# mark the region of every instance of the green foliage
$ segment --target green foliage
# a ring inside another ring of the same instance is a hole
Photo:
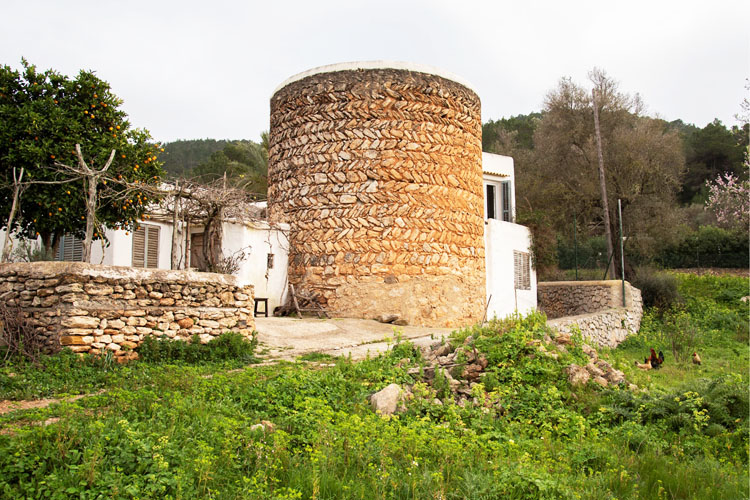
[[[531,245],[531,250],[534,268],[540,276],[557,266],[557,262],[555,251],[555,233],[551,219],[545,211],[538,210],[536,211],[523,211],[519,212],[516,223],[529,227],[532,234]]]
[[[391,498],[414,499],[579,498],[597,500],[604,498],[747,498],[748,431],[747,356],[730,359],[722,374],[712,368],[738,344],[728,329],[733,314],[747,316],[747,305],[738,302],[748,279],[677,277],[686,312],[697,327],[699,345],[709,344],[714,351],[701,369],[671,360],[660,370],[637,375],[653,377],[636,381],[644,390],[632,391],[622,388],[570,387],[562,370],[567,364],[586,362],[579,337],[557,359],[539,354],[539,339],[552,334],[541,314],[492,321],[489,325],[456,331],[449,340],[453,345],[474,347],[489,360],[487,373],[462,407],[446,397],[441,405],[434,402],[437,389],[415,379],[404,359],[419,367],[422,361],[412,343],[399,341],[390,353],[358,362],[338,357],[332,367],[301,363],[284,363],[225,373],[214,366],[138,362],[114,370],[128,372],[106,381],[107,393],[41,410],[17,412],[0,418],[0,496],[11,498]],[[373,413],[365,397],[391,383],[413,384],[414,398],[403,413],[385,419]],[[626,371],[640,349],[631,341],[616,350],[599,353]],[[648,311],[643,342],[651,343],[663,318]],[[253,427],[262,420],[273,422],[274,431]]]
[[[542,118],[542,114],[537,112],[533,112],[527,115],[512,116],[508,118],[502,118],[498,120],[490,120],[482,125],[482,149],[485,151],[500,154],[509,154],[503,143],[504,136],[511,135],[513,142],[513,147],[516,148],[532,150],[534,147],[534,133],[539,122]]]
[[[267,151],[259,144],[249,141],[237,141],[228,144],[220,151],[213,153],[208,160],[198,165],[191,173],[193,177],[201,182],[211,182],[220,179],[226,174],[228,182],[232,185],[239,186],[251,192],[261,195],[265,195],[267,190],[267,174],[268,162]]]
[[[255,362],[254,351],[257,345],[257,341],[255,337],[251,340],[238,333],[228,332],[210,340],[206,345],[201,343],[200,338],[196,335],[189,341],[174,339],[164,336],[159,337],[153,336],[146,337],[137,350],[141,358],[147,362],[157,363],[181,361],[188,363],[214,362],[216,361],[235,360],[245,363]]]
[[[652,268],[642,267],[637,269],[635,278],[632,283],[637,288],[641,291],[643,303],[645,307],[664,310],[679,302],[681,298],[678,291],[678,286],[676,277],[672,274],[665,272],[659,272]]]
[[[95,356],[80,357],[68,349],[64,349],[58,354],[51,356],[39,356],[36,362],[29,360],[25,357],[13,356],[7,359],[5,365],[0,371],[0,399],[23,399],[45,397],[57,394],[72,394],[92,392],[103,387],[109,378],[114,367],[111,356],[93,357]]]
[[[176,141],[164,145],[166,158],[165,167],[172,178],[187,178],[200,183],[209,184],[224,178],[225,172],[228,186],[239,187],[264,198],[267,192],[268,138],[267,133],[262,133],[260,144],[249,140],[226,141],[206,140]]]
[[[686,268],[709,267],[736,268],[747,268],[750,261],[750,246],[747,230],[729,230],[713,226],[702,226],[696,231],[690,231],[674,244],[668,245],[659,252],[655,259],[659,265],[669,268]]]
[[[208,161],[212,154],[219,152],[228,144],[233,141],[209,139],[197,139],[195,140],[179,140],[163,144],[164,152],[162,156],[164,163],[164,169],[169,177],[173,179],[180,178],[191,178],[193,169],[202,163]]]
[[[76,394],[89,393],[105,387],[138,387],[152,382],[153,373],[164,370],[164,366],[174,367],[176,363],[187,368],[191,365],[203,372],[224,368],[235,368],[258,362],[253,353],[257,343],[256,339],[249,340],[237,333],[225,333],[208,343],[176,341],[148,337],[138,349],[140,356],[138,361],[122,365],[115,363],[111,352],[107,350],[103,356],[80,356],[65,348],[57,354],[37,356],[36,362],[25,357],[6,355],[5,348],[0,348],[0,358],[6,358],[5,366],[0,368],[0,399],[24,399],[54,396],[62,394]]]
[[[579,269],[588,268],[604,269],[607,264],[607,252],[605,238],[601,236],[585,238],[579,238],[577,249],[573,240],[568,241],[558,237],[557,246],[557,262],[560,269],[575,269],[576,253],[577,251],[577,260]]]
[[[102,169],[112,150],[116,151],[115,159],[108,172],[112,177],[133,183],[158,184],[162,171],[157,156],[157,149],[146,130],[132,129],[125,113],[120,108],[122,101],[112,93],[109,84],[89,71],[82,71],[73,79],[50,70],[42,72],[23,60],[23,70],[19,72],[7,66],[0,67],[0,203],[0,219],[5,225],[12,201],[12,168],[25,168],[24,180],[38,183],[29,185],[22,195],[15,227],[22,235],[34,239],[41,234],[47,248],[52,244],[51,238],[67,233],[82,237],[86,223],[84,216],[86,191],[83,180],[61,184],[38,184],[44,182],[65,180],[66,176],[54,163],[76,165],[75,145],[80,144],[84,158],[92,168]],[[129,194],[127,202],[101,204],[97,214],[98,221],[109,227],[132,227],[146,210],[147,196],[137,190]],[[110,183],[106,188],[114,194],[124,189]]]
[[[621,431],[632,430],[648,437],[644,439],[629,439],[630,442],[639,444],[646,440],[661,441],[646,428],[638,427],[653,424],[657,428],[651,431],[657,434],[661,431],[674,432],[681,436],[703,436],[713,438],[722,436],[738,443],[747,440],[748,410],[750,402],[746,388],[739,377],[721,377],[712,379],[697,379],[686,383],[674,390],[654,394],[645,392],[637,393],[622,391],[608,391],[604,399],[603,412],[612,423],[627,424]],[[737,458],[747,462],[747,454],[741,452]]]
[[[716,119],[701,129],[696,128],[684,130],[683,135],[684,145],[686,152],[686,171],[680,194],[680,200],[684,203],[694,201],[705,202],[705,181],[711,180],[724,173],[743,174],[743,162],[745,149],[748,144],[748,124],[744,124],[742,128],[735,126],[729,129]]]

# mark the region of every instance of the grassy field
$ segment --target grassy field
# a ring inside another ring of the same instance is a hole
[[[249,347],[232,338],[214,346],[190,349],[154,343],[143,351],[141,361],[124,366],[64,354],[44,359],[41,367],[15,360],[0,370],[0,398],[37,398],[106,390],[100,394],[42,409],[17,411],[0,416],[0,498],[243,498],[272,499],[276,498],[573,499],[748,499],[748,305],[738,300],[749,292],[747,278],[678,276],[682,303],[667,311],[648,310],[641,333],[614,350],[599,352],[641,389],[570,387],[562,369],[584,359],[579,343],[558,359],[535,355],[529,342],[550,333],[541,315],[506,320],[453,334],[455,343],[470,335],[491,363],[481,385],[474,388],[476,399],[492,401],[492,406],[434,402],[446,388],[426,386],[406,372],[424,361],[409,342],[399,342],[389,354],[360,362],[311,356],[302,362],[254,367]],[[414,384],[414,398],[404,413],[383,419],[370,410],[366,396],[392,382]],[[644,372],[635,367],[653,346],[668,357],[661,369]],[[704,358],[701,367],[689,361],[694,349]],[[273,423],[273,429],[253,427],[263,420]]]

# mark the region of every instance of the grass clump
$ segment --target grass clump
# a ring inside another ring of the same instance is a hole
[[[243,363],[250,363],[257,362],[254,353],[258,341],[254,335],[251,340],[238,333],[227,332],[203,344],[198,336],[194,335],[189,341],[174,339],[164,336],[159,337],[151,336],[146,337],[137,350],[141,359],[151,363],[178,362],[195,363],[233,360]]]
[[[85,394],[112,387],[132,388],[151,383],[168,369],[162,367],[169,364],[168,370],[179,370],[196,373],[207,374],[215,371],[236,368],[258,362],[253,353],[258,342],[254,339],[248,339],[239,334],[228,332],[217,337],[207,344],[202,344],[195,337],[192,342],[147,337],[138,349],[140,360],[123,365],[117,364],[110,350],[99,356],[81,356],[65,348],[56,354],[40,354],[33,360],[21,355],[9,356],[0,370],[0,399],[20,400],[41,398],[69,394]]]

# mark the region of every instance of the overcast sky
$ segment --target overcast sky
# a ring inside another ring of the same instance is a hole
[[[651,115],[669,120],[680,119],[702,127],[717,117],[729,126],[739,123],[734,118],[746,93],[745,80],[750,74],[750,1],[701,0],[560,1],[387,0],[362,2],[354,0],[270,1],[263,2],[212,0],[149,1],[3,0],[0,27],[0,63],[18,68],[22,56],[41,69],[52,68],[73,77],[80,69],[90,69],[113,86],[134,126],[147,128],[158,141],[201,138],[258,140],[260,133],[269,128],[269,97],[276,86],[290,76],[313,67],[340,62],[381,59],[414,62],[438,67],[472,82],[482,101],[482,121],[541,110],[545,94],[565,75],[588,87],[587,74],[596,65],[618,80],[623,91],[640,93]]]

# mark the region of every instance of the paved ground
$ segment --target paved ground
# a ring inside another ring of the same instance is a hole
[[[428,345],[432,342],[448,336],[452,330],[447,328],[432,328],[409,326],[396,326],[371,320],[355,319],[330,319],[326,320],[307,318],[301,319],[285,317],[262,318],[255,318],[261,351],[267,350],[263,357],[274,359],[285,359],[292,360],[301,355],[313,352],[320,352],[336,356],[352,356],[352,359],[364,359],[368,354],[375,355],[388,349],[389,345],[388,337],[391,345],[400,331],[401,338],[408,339],[419,345]]]

